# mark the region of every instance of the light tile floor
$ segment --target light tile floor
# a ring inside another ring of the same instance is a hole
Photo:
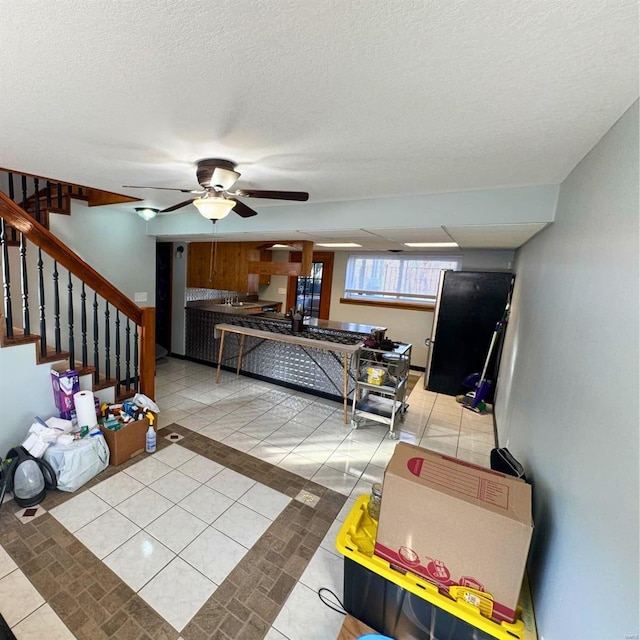
[[[198,370],[198,366],[173,360],[157,374],[160,407],[167,407],[160,419],[162,424],[177,423],[348,496],[344,507],[331,527],[275,620],[266,640],[334,640],[344,619],[319,601],[317,590],[321,587],[328,587],[341,597],[343,589],[343,559],[335,547],[335,539],[342,522],[360,494],[369,492],[372,483],[382,481],[383,473],[398,441],[388,438],[387,426],[369,422],[357,429],[343,423],[342,408],[340,404],[227,373],[222,374],[221,383],[217,386]],[[480,415],[464,409],[454,398],[425,391],[421,377],[409,397],[409,410],[403,423],[399,423],[399,440],[411,443],[473,463],[489,466],[489,451],[495,446],[492,414]]]
[[[180,631],[289,502],[291,498],[174,443],[51,510],[51,514],[90,549],[175,628]],[[216,385],[212,368],[183,360],[168,359],[157,367],[157,401],[160,407],[159,427],[175,423],[348,496],[345,504],[286,601],[267,636],[269,640],[334,640],[344,618],[321,603],[316,590],[323,585],[342,595],[342,558],[335,548],[335,536],[358,495],[369,492],[372,483],[379,481],[398,441],[387,438],[387,427],[372,422],[355,429],[343,423],[342,404],[225,372]],[[488,467],[490,449],[494,446],[492,416],[475,414],[462,408],[453,398],[424,391],[420,379],[409,397],[410,407],[404,422],[399,424],[399,439]],[[40,631],[47,627],[48,637],[71,638],[69,631],[0,547],[0,602],[7,603],[1,608],[15,612],[8,621],[18,639],[44,637]]]
[[[252,546],[288,504],[291,498],[201,456],[177,444],[172,444],[153,455],[133,465],[51,510],[51,514],[177,630],[181,631]]]

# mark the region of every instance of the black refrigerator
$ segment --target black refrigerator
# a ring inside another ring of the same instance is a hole
[[[494,329],[504,315],[506,304],[513,286],[514,274],[506,272],[484,272],[442,271],[440,278],[431,337],[425,342],[429,346],[425,377],[425,389],[449,395],[463,394],[471,390],[463,385],[463,380],[471,374],[482,372]],[[495,381],[501,342],[500,338],[496,343],[486,376]],[[494,384],[486,401],[493,402]],[[504,329],[499,337],[504,336]]]

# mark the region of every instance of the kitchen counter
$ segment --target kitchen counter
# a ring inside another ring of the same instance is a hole
[[[248,315],[261,314],[265,308],[281,308],[281,302],[263,300],[247,301],[243,301],[229,305],[220,303],[215,301],[201,300],[196,301],[187,302],[186,308],[213,312],[217,313],[237,315]]]
[[[295,340],[281,339],[291,333],[291,321],[282,314],[264,313],[253,313],[245,309],[201,301],[195,305],[191,303],[186,309],[186,357],[197,361],[217,365],[220,360],[223,369],[237,371],[241,336],[230,333],[221,353],[219,348],[221,340],[215,336],[215,326],[223,323],[267,332],[265,336],[249,335],[244,339],[240,373],[307,392],[341,401],[353,391],[355,383],[351,370],[348,375],[346,394],[341,383],[344,378],[344,361],[339,352],[346,352],[351,359],[351,348],[334,350],[322,348],[324,342],[340,345],[359,345],[369,334],[374,326],[326,321],[307,322],[304,331],[298,334]]]
[[[306,318],[304,322],[304,327],[312,327],[324,329],[328,329],[353,333],[370,334],[373,329],[384,329],[386,332],[386,327],[381,327],[378,325],[368,325],[356,323],[350,323],[326,320],[314,318]],[[276,320],[289,323],[292,321],[283,314],[267,312],[269,313],[261,313],[256,317],[263,317],[272,320]]]

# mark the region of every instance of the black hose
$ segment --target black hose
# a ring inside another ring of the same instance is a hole
[[[5,462],[0,456],[0,509],[2,506],[3,502],[6,492],[7,485],[9,479],[6,471],[5,470]]]

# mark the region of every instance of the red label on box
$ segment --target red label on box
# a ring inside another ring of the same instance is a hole
[[[414,475],[432,484],[439,485],[456,492],[504,509],[508,509],[509,499],[509,488],[507,484],[496,481],[478,477],[474,473],[466,471],[460,467],[453,469],[448,464],[439,464],[432,459],[429,465],[424,465],[424,458],[414,457],[407,461],[407,468]]]

